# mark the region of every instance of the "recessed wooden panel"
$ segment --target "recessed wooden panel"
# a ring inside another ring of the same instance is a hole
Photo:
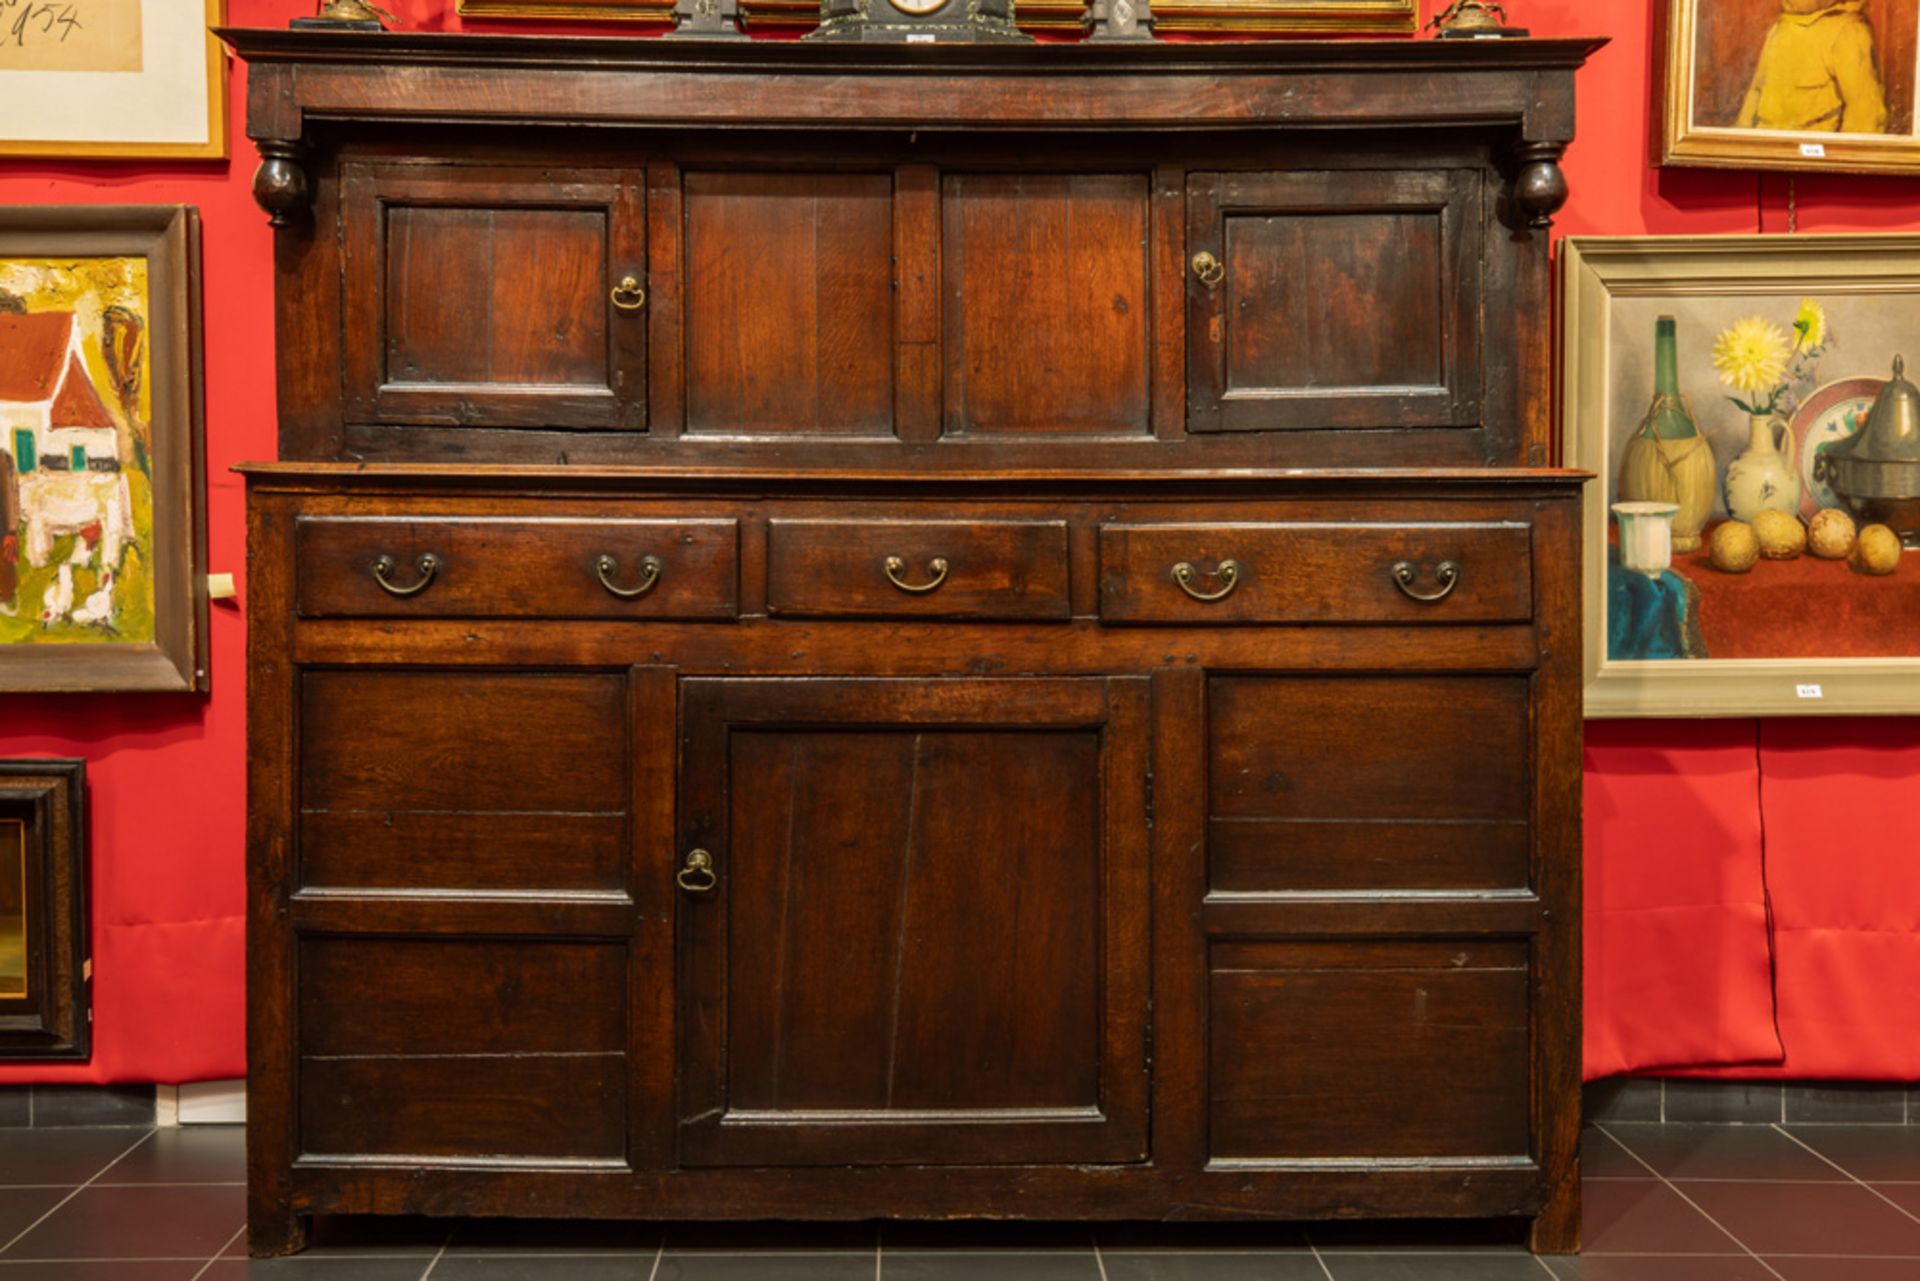
[[[895,616],[1062,619],[1070,617],[1067,523],[1063,521],[971,520],[772,520],[768,522],[768,605],[770,613],[800,616]],[[901,562],[894,574],[906,588],[888,578],[888,560],[893,556]],[[946,563],[944,578],[935,561]]]
[[[1148,176],[1144,174],[948,174],[944,180],[942,253],[946,355],[945,433],[1055,433],[1143,435],[1149,431]]]
[[[1189,425],[1194,431],[1296,428],[1397,428],[1477,425],[1481,397],[1479,173],[1471,170],[1197,173],[1189,177],[1189,259],[1207,256],[1216,266],[1188,270]]]
[[[1144,938],[1144,690],[1105,681],[688,681],[687,841],[714,849],[721,883],[713,896],[683,909],[683,1008],[692,1013],[682,1048],[682,1159],[692,1164],[1001,1163],[1138,1159],[1144,1145],[1143,1045],[1146,955],[1126,940]]]
[[[1209,992],[1209,1154],[1214,1160],[1524,1157],[1529,1153],[1528,1018],[1527,948],[1524,943],[1448,940],[1410,942],[1222,943],[1211,949]]]
[[[627,1059],[621,1054],[505,1055],[437,1057],[305,1058],[298,1061],[299,1152],[316,1155],[470,1157],[482,1165],[505,1159],[549,1158],[622,1164],[625,1152]]]
[[[625,681],[617,676],[474,672],[320,671],[307,673],[302,680],[301,744],[305,808],[385,812],[394,810],[619,812],[627,808]]]
[[[1524,819],[1529,811],[1528,680],[1523,676],[1225,677],[1210,681],[1209,755],[1211,811],[1215,817],[1373,819]]]
[[[505,519],[418,516],[402,518],[309,517],[298,521],[296,543],[299,609],[305,617],[480,617],[732,619],[738,613],[738,522],[733,519]],[[388,579],[403,589],[420,581],[419,556],[430,553],[439,563],[431,582],[416,594],[397,596],[382,585],[371,568],[381,556],[393,562]],[[603,555],[615,562],[605,579],[628,592],[644,585],[646,557],[661,564],[655,585],[636,597],[623,597],[603,582],[596,565]]]
[[[1221,677],[1210,681],[1209,742],[1210,799],[1209,884],[1212,891],[1245,893],[1332,890],[1527,888],[1531,879],[1529,684],[1525,677],[1441,676],[1357,677]]]
[[[341,938],[304,939],[298,961],[302,974],[299,1029],[303,1054],[314,1056],[518,1054],[621,1052],[625,1036],[626,946],[599,942]]]
[[[761,435],[887,435],[892,427],[894,322],[892,177],[885,174],[693,172],[685,174],[686,431],[693,433]]]
[[[453,383],[606,386],[608,382],[605,252],[609,221],[604,210],[424,207],[396,205],[387,214],[386,370],[389,383]]]
[[[355,162],[343,166],[340,229],[345,267],[344,324],[349,334],[344,375],[350,421],[421,426],[594,428],[644,428],[647,335],[644,188],[639,171]],[[636,289],[615,291],[631,275]]]
[[[416,812],[396,809],[374,812],[307,811],[300,816],[300,882],[305,887],[503,890],[614,890],[625,885],[626,818],[621,814]]]
[[[730,746],[732,783],[729,1104],[736,1109],[788,1111],[821,1108],[875,1110],[1097,1107],[1098,1062],[1099,731],[1009,732],[853,731],[737,731]]]
[[[1102,524],[1099,533],[1101,617],[1109,623],[1393,623],[1403,625],[1525,621],[1532,615],[1531,528],[1523,523],[1239,523],[1224,521],[1199,524]],[[1172,568],[1184,562],[1195,569],[1190,586],[1203,596],[1226,592],[1214,600],[1197,600],[1173,577]],[[1395,580],[1395,568],[1403,562],[1413,568],[1412,592],[1441,598],[1418,601]],[[1437,577],[1443,562],[1456,567],[1450,588]],[[1228,559],[1238,567],[1231,586],[1218,573]]]
[[[1529,884],[1530,825],[1524,820],[1346,820],[1311,818],[1215,818],[1208,824],[1209,887],[1216,892],[1249,893],[1414,889],[1440,890],[1519,889]]]

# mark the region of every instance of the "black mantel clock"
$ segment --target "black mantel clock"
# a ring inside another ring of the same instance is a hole
[[[1015,26],[1012,0],[821,0],[821,24],[807,39],[835,41],[944,42],[1024,42],[1032,40]]]

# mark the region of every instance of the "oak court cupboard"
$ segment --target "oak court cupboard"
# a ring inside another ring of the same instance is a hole
[[[248,74],[257,197],[274,222],[280,459],[250,464],[250,1249],[295,1252],[314,1213],[791,1219],[1525,1217],[1542,1251],[1578,1244],[1579,476],[1551,465],[1547,225],[1568,194],[1557,161],[1573,134],[1572,78],[1593,42],[1537,41],[935,47],[227,30]]]

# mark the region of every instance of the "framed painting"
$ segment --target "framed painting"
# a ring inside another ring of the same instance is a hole
[[[206,689],[204,554],[197,213],[186,206],[14,206],[0,209],[0,691],[199,690]]]
[[[1664,165],[1841,171],[1920,171],[1920,129],[1916,129],[1916,71],[1920,6],[1912,0],[1666,0],[1666,69],[1661,152]]]
[[[103,159],[219,159],[227,156],[226,54],[210,31],[222,21],[225,0],[6,0],[0,31],[0,155]]]
[[[85,764],[77,759],[0,760],[0,1060],[86,1060],[90,1047]]]
[[[1417,28],[1418,0],[1154,0],[1155,32],[1223,35],[1348,34],[1410,34]],[[461,15],[488,18],[619,20],[671,24],[673,0],[455,0]],[[810,28],[819,24],[820,0],[740,0],[746,28]],[[1086,0],[1018,0],[1015,18],[1023,29],[1038,32],[1081,31],[1086,9]]]
[[[1589,717],[1920,713],[1920,394],[1908,374],[1920,375],[1920,236],[1570,238],[1562,245],[1562,428],[1566,463],[1593,472],[1584,505],[1585,705]]]

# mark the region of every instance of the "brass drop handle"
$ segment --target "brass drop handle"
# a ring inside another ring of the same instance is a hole
[[[943,557],[935,557],[928,562],[928,568],[932,576],[928,582],[918,585],[910,584],[901,577],[906,568],[906,561],[898,555],[888,555],[883,564],[884,572],[889,581],[901,591],[917,595],[929,593],[940,587],[947,577],[950,569],[949,561]]]
[[[1218,285],[1224,279],[1224,265],[1212,252],[1202,251],[1195,254],[1191,260],[1192,270],[1201,283],[1210,288]]]
[[[1394,564],[1391,569],[1391,576],[1396,585],[1410,599],[1424,603],[1434,603],[1445,599],[1454,589],[1459,581],[1460,569],[1456,563],[1449,560],[1440,562],[1435,568],[1434,576],[1439,585],[1439,590],[1429,593],[1418,592],[1413,585],[1417,578],[1418,570],[1411,562],[1401,561]]]
[[[416,582],[408,586],[402,586],[392,581],[391,576],[397,564],[393,557],[383,554],[377,557],[371,564],[371,572],[375,580],[382,589],[396,597],[410,597],[424,590],[434,579],[441,565],[441,561],[434,553],[428,552],[417,557],[414,563],[419,576]]]
[[[687,853],[684,865],[676,874],[676,883],[684,891],[693,895],[704,895],[716,889],[718,876],[714,873],[712,856],[707,850],[696,848]]]
[[[646,292],[636,277],[630,274],[625,276],[610,292],[610,300],[615,307],[621,310],[630,312],[639,310],[644,306],[646,299]]]
[[[640,561],[640,580],[637,586],[630,588],[619,587],[613,580],[613,575],[619,566],[617,560],[611,554],[601,554],[594,563],[594,568],[599,581],[608,592],[623,599],[636,599],[646,594],[656,586],[663,572],[664,566],[660,558],[650,555],[642,557]]]
[[[1220,601],[1229,595],[1238,585],[1241,567],[1236,560],[1228,559],[1219,562],[1214,576],[1223,584],[1216,592],[1206,593],[1196,589],[1192,584],[1199,573],[1191,563],[1183,561],[1175,564],[1171,570],[1171,576],[1184,592],[1196,601],[1208,603]]]

